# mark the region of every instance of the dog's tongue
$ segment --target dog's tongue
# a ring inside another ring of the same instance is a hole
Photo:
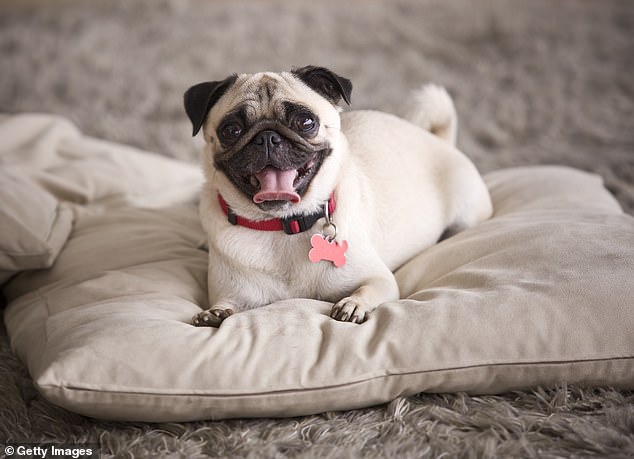
[[[294,203],[300,202],[301,198],[294,188],[293,183],[297,175],[297,171],[295,169],[283,171],[270,166],[264,169],[255,175],[260,184],[260,190],[253,196],[253,201],[258,204],[267,201],[272,201],[276,200],[287,201]]]

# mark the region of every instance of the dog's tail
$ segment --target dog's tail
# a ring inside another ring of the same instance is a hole
[[[458,122],[455,107],[451,97],[444,87],[433,84],[426,84],[412,92],[405,118],[411,122],[423,128],[454,145],[456,141]]]

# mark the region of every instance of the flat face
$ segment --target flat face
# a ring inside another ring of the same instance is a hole
[[[232,184],[256,205],[264,210],[273,209],[300,202],[313,180],[317,177],[322,164],[331,151],[328,129],[339,124],[338,109],[291,74],[260,73],[252,75],[241,75],[211,110],[205,128],[205,135],[212,148],[214,166],[225,174]]]

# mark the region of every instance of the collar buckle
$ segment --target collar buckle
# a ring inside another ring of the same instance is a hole
[[[312,214],[292,217],[284,219],[281,219],[282,226],[285,233],[291,235],[300,233],[306,231],[312,227],[318,219],[322,218],[323,215],[320,213]]]

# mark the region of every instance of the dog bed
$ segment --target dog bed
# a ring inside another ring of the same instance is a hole
[[[190,318],[206,306],[207,256],[195,202],[202,177],[198,167],[84,136],[68,121],[43,114],[0,117],[0,278],[7,303],[4,316],[12,347],[27,367],[39,392],[51,402],[87,416],[114,420],[179,421],[241,417],[291,416],[364,407],[422,391],[439,392],[497,393],[531,386],[561,382],[634,388],[634,218],[623,213],[598,176],[563,167],[530,167],[502,170],[485,176],[496,209],[493,218],[413,256],[396,274],[403,299],[381,305],[361,326],[329,319],[330,304],[308,299],[292,299],[231,316],[218,329],[191,327]]]

